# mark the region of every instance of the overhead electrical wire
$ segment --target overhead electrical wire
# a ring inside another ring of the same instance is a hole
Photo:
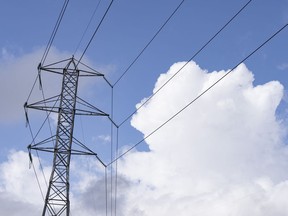
[[[76,55],[76,53],[78,50],[80,46],[80,45],[82,42],[89,28],[89,26],[90,26],[93,19],[97,11],[102,0],[99,0],[96,6],[96,8],[95,8],[93,13],[87,25],[85,30],[84,31],[80,40],[74,52],[74,55]]]
[[[44,181],[47,188],[48,188],[48,185],[46,177],[44,173],[44,169],[42,164],[40,158],[38,151],[39,150],[36,150],[36,154],[38,159],[40,169],[42,173],[43,178],[44,176]]]
[[[26,102],[24,106],[26,119],[26,123],[28,127],[32,138],[32,142],[31,143],[35,144],[35,140],[38,135],[44,126],[46,122],[47,121],[48,121],[50,130],[50,133],[52,133],[51,129],[50,120],[49,122],[49,117],[51,113],[51,110],[48,114],[48,110],[46,113],[46,116],[43,122],[37,132],[35,136],[33,133],[32,128],[30,122],[28,118],[28,114],[25,105],[28,103]],[[48,185],[41,161],[37,149],[36,152],[38,158],[39,164],[44,180],[47,187],[48,189]],[[33,166],[34,169],[33,159],[32,161],[32,156],[30,154],[30,149],[29,151],[30,162]],[[53,106],[54,108],[59,98],[58,96],[58,98],[55,102]],[[41,189],[41,193],[42,195],[42,191]]]
[[[58,16],[56,23],[50,37],[44,52],[39,65],[40,66],[43,65],[46,59],[52,45],[62,20],[68,5],[69,1],[70,0],[65,0],[59,15]],[[40,72],[38,72],[38,73],[33,84],[28,96],[27,100],[26,100],[27,102],[30,98],[34,89],[38,79],[39,79],[40,85],[41,90],[42,88],[42,84],[40,78]],[[39,66],[38,68],[39,71]]]
[[[32,165],[34,173],[35,176],[37,181],[38,187],[40,191],[42,198],[44,201],[44,197],[41,185],[35,168],[32,157],[30,153],[29,151],[30,165]],[[32,129],[27,117],[27,113],[25,113],[27,120],[26,118],[27,122],[26,123],[29,128],[29,130],[33,140],[32,142],[35,143],[35,137],[34,137]],[[47,181],[45,176],[44,174],[43,167],[40,160],[38,153],[37,151],[37,155],[41,171],[42,171],[42,175],[43,175],[46,186],[48,187]]]
[[[45,200],[44,197],[43,191],[37,174],[30,151],[29,152],[29,157],[30,163],[29,168],[30,168],[32,164],[33,171],[36,178],[38,187],[40,191],[43,201]],[[44,180],[45,183],[47,188],[48,188],[47,180],[46,179],[43,168],[42,164],[40,160],[38,152],[37,151],[37,155],[39,163],[39,164]],[[33,143],[35,143],[35,137],[33,135],[32,129],[30,124],[28,120],[26,124],[28,125],[30,132],[31,135],[33,140]]]
[[[27,100],[25,104],[27,104],[32,94],[33,90],[35,86],[38,79],[40,84],[40,89],[42,93],[43,100],[45,104],[46,105],[44,92],[41,80],[40,73],[40,66],[44,63],[47,56],[60,24],[69,1],[70,0],[66,1],[65,0],[66,4],[62,9],[62,13],[59,17],[58,20],[58,24],[56,24],[52,35],[47,46],[40,63],[38,67],[38,74],[34,82],[31,90],[29,93]],[[37,132],[35,136],[33,134],[30,123],[29,124],[28,117],[27,118],[27,123],[29,126],[32,138],[32,143],[35,143],[35,139],[38,135],[42,129],[46,121],[48,121],[49,126],[51,135],[52,137],[52,132],[51,125],[49,117],[51,113],[51,110],[50,112],[46,111],[46,117],[40,128]],[[47,187],[47,183],[46,178],[44,174],[43,167],[40,160],[37,151],[37,154],[40,165],[42,172],[46,185]],[[38,177],[36,172],[36,177],[40,190],[43,199],[43,192],[39,183]],[[91,68],[79,61],[78,60],[77,65],[81,64],[91,69]],[[104,79],[109,85],[111,88],[111,85],[108,80],[104,77]],[[58,100],[58,99],[54,103],[53,108]],[[34,165],[32,160],[31,162],[34,169]],[[112,123],[115,125],[114,121]],[[88,47],[89,46],[85,47],[88,48]],[[106,12],[107,13],[108,9]],[[95,36],[95,31],[94,34]]]
[[[114,198],[115,196],[114,205],[114,215],[116,216],[117,214],[117,203],[118,187],[118,164],[117,162],[119,161],[116,161],[115,164],[115,191]],[[115,158],[119,157],[118,156],[119,148],[119,128],[116,128],[116,156]]]
[[[37,82],[38,79],[39,81],[43,99],[45,102],[45,97],[43,88],[40,75],[40,66],[44,64],[49,52],[55,38],[56,34],[58,30],[69,2],[69,0],[65,0],[58,18],[45,50],[38,67],[38,73],[30,91],[27,100],[25,104],[27,104],[27,103],[31,96]],[[48,121],[49,125],[50,131],[52,134],[51,126],[49,118],[50,112],[47,111],[45,120],[36,134],[36,136],[33,135],[32,129],[28,119],[27,113],[26,112],[27,122],[32,138],[32,143],[35,143],[35,140],[37,136],[43,127],[46,121]],[[80,62],[91,43],[97,32],[102,23],[110,8],[114,0],[112,0],[109,5],[97,28],[96,29],[84,51],[80,58],[80,59],[77,64],[77,67]],[[43,191],[42,190],[39,179],[36,172],[34,164],[32,160],[32,156],[29,155],[37,181],[41,194],[42,198],[44,199]],[[47,186],[47,182],[44,174],[43,167],[40,160],[37,151],[37,154],[44,179]],[[93,17],[92,17],[80,41],[78,46],[79,46],[90,24]],[[105,167],[105,180],[106,188],[107,186],[107,182],[106,165]],[[107,204],[107,197],[106,200],[106,216],[107,214],[107,209],[108,211]],[[109,85],[111,86],[107,79],[104,78]],[[99,4],[98,3],[96,10],[94,12],[95,14],[97,9]],[[106,189],[106,198],[107,196],[107,188]],[[77,48],[75,52],[77,51],[78,47]],[[56,103],[57,102],[55,102],[54,107]]]
[[[117,183],[118,179],[117,172],[118,167],[117,162],[119,160],[117,159],[125,155],[121,154],[122,155],[118,156],[118,129],[140,109],[156,94],[178,73],[189,63],[187,61],[186,65],[182,68],[175,74],[163,85],[151,96],[142,104],[131,114],[118,125],[117,130],[117,139],[116,143],[117,147],[116,152],[116,158],[110,163],[112,163],[116,162],[116,174],[115,185],[116,183],[115,190],[115,216],[117,213]],[[132,62],[112,86],[112,91],[114,90],[114,86],[116,86],[119,82],[130,69],[134,64],[140,57],[144,52],[157,36],[166,25],[180,8],[184,2],[184,0],[182,0],[172,13],[166,20],[150,40],[137,56],[135,58]],[[203,50],[215,37],[219,34],[248,6],[252,0],[249,0],[228,22],[217,32],[192,56],[189,61],[189,62]],[[145,140],[147,138],[145,138],[135,145],[130,149],[128,149],[127,153]]]
[[[37,173],[33,162],[32,165],[35,177],[36,177],[38,187],[40,191],[43,201],[45,200],[43,192],[41,186]]]
[[[41,60],[40,62],[42,66],[43,65],[46,59],[51,47],[56,35],[66,10],[69,2],[69,0],[65,0],[60,13],[57,20],[51,35],[45,50]]]
[[[150,40],[146,45],[141,51],[127,68],[117,80],[113,85],[109,85],[112,87],[112,91],[111,116],[111,120],[113,123],[113,101],[114,101],[113,97],[114,87],[123,77],[144,52],[152,42],[165,26],[178,10],[180,7],[184,2],[184,0],[182,0],[180,3],[168,18],[162,25]],[[118,174],[117,172],[118,166],[116,162],[115,175],[115,185],[114,194],[115,192],[114,198],[115,196],[114,205],[114,213],[116,216],[117,212],[117,188]],[[116,150],[115,159],[118,155],[118,147],[119,149],[118,140],[118,130],[119,126],[114,123],[114,126],[116,126],[117,132]],[[113,191],[112,170],[111,168],[111,183],[110,188],[111,186],[111,192]],[[111,140],[111,160],[113,160],[112,150],[113,148],[113,140]],[[112,195],[111,198],[111,216],[112,214],[112,207],[113,209],[112,200]],[[111,137],[113,137],[113,130],[111,127]]]
[[[107,175],[107,167],[105,167],[105,212],[106,214],[104,215],[108,216],[108,190]]]
[[[250,0],[207,42],[189,59],[185,65],[181,68],[171,77],[154,93],[139,107],[131,114],[126,118],[118,125],[115,124],[113,120],[113,101],[112,104],[112,115],[110,119],[113,125],[117,127],[116,153],[115,158],[111,157],[111,162],[105,166],[105,180],[106,202],[106,216],[108,215],[108,191],[107,168],[109,166],[116,162],[115,196],[115,216],[116,214],[116,210],[117,182],[117,161],[141,143],[147,139],[154,134],[196,101],[210,90],[227,76],[241,64],[249,58],[283,30],[287,27],[288,24],[285,25],[264,42],[253,51],[249,55],[243,59],[235,66],[229,71],[201,93],[176,113],[163,123],[142,139],[126,151],[120,155],[118,155],[118,129],[140,109],[153,97],[173,79],[181,70],[201,52],[202,52],[207,45],[215,38],[245,9],[252,0]],[[112,88],[112,101],[113,99],[113,89],[126,74],[153,41],[179,9],[185,0],[182,0],[173,12],[164,23],[158,30],[151,39],[122,74],[116,81],[113,85],[109,83],[107,79],[104,77],[106,81]],[[46,48],[41,60],[41,64],[44,64],[57,32],[67,7],[69,0],[66,0],[63,6],[53,31]],[[104,14],[101,20],[90,39],[78,61],[77,65],[82,64],[81,61],[87,51],[104,20],[110,9],[114,1],[112,0],[109,5]],[[77,47],[74,54],[76,53],[83,39],[100,3],[99,2]],[[34,137],[30,125],[28,121],[31,134],[34,142],[43,125],[41,127]],[[39,75],[38,75],[29,94],[27,101],[30,97],[38,79]],[[37,180],[43,199],[43,192],[42,192],[35,168],[33,163],[33,168],[36,175]],[[50,113],[47,112],[47,116],[43,124],[48,120],[50,127],[50,131],[52,134],[49,118]],[[41,87],[44,101],[45,101],[44,93]],[[112,192],[112,179],[111,181],[111,194]],[[113,207],[111,199],[111,208]],[[111,172],[111,179],[112,177],[112,170]],[[111,210],[111,216],[112,214],[112,208]]]
[[[69,2],[69,0],[65,0],[60,13],[57,20],[49,40],[40,62],[39,66],[44,64],[49,52],[55,38],[55,37],[60,25],[66,10]],[[48,120],[49,127],[51,135],[52,135],[52,131],[51,124],[49,118],[49,116],[51,112],[46,111],[46,117],[42,125],[34,138],[31,127],[29,123],[29,128],[33,141],[35,143],[35,139],[47,120]],[[38,66],[38,73],[31,90],[28,96],[27,103],[30,97],[38,79],[39,79],[40,87],[44,101],[45,101],[45,97],[43,88],[40,76],[40,70]],[[38,151],[36,151],[42,174],[47,187],[47,182],[39,156]],[[42,197],[44,199],[43,193],[37,176],[36,176],[38,185],[39,186]],[[35,174],[36,175],[36,173],[33,161],[31,161]],[[54,107],[56,103],[57,102],[55,102]]]
[[[175,14],[179,9],[181,7],[185,0],[182,0],[173,11],[170,15],[161,26],[149,41],[135,58],[121,75],[112,86],[112,93],[113,91],[113,89],[117,84],[124,76],[130,69],[140,57],[149,46],[154,40],[162,30]],[[114,210],[114,214],[117,215],[117,192],[118,174],[118,165],[116,161],[115,182],[115,191]],[[118,132],[119,127],[117,127],[117,132],[116,151],[116,159],[118,156],[118,152],[119,144],[118,146],[119,134],[119,130]],[[111,94],[113,95],[113,93]]]
[[[185,0],[182,0],[173,11],[170,15],[156,32],[153,36],[140,52],[134,59],[126,69],[111,87],[112,87],[112,114],[111,118],[113,119],[113,103],[114,99],[113,98],[113,94],[114,88],[136,62],[144,52],[154,40],[166,25],[169,22],[179,9],[181,7]],[[115,169],[115,179],[114,198],[115,196],[114,203],[114,215],[116,216],[117,214],[117,192],[118,186],[117,188],[118,182],[118,164],[116,160]],[[118,156],[119,144],[119,126],[114,124],[116,127],[116,134],[117,132],[116,139],[116,151],[115,158],[119,157]],[[112,214],[112,199],[111,201],[111,216]],[[111,193],[112,191],[112,179],[111,181]],[[114,158],[111,158],[111,162],[113,159]],[[110,136],[113,136],[113,133],[111,133],[112,135]],[[112,151],[112,147],[111,145],[111,149]]]
[[[203,91],[195,98],[186,105],[181,109],[173,115],[167,120],[142,139],[135,144],[108,164],[106,165],[108,166],[112,165],[115,162],[121,158],[137,146],[144,141],[154,134],[160,129],[185,110],[187,108],[195,102],[201,97],[205,94],[221,81],[226,77],[241,64],[251,57],[253,55],[260,49],[270,41],[281,32],[288,26],[288,22],[271,36],[267,39],[255,49],[247,56],[244,58],[230,70],[225,74],[221,77],[215,82]]]
[[[42,57],[39,65],[40,65],[44,64],[54,40],[66,10],[69,2],[69,0],[65,0],[57,20],[53,30],[46,47]],[[39,79],[40,85],[41,91],[42,89],[42,95],[44,99],[44,94],[41,81],[40,78],[40,74],[38,73],[37,75],[30,91],[27,99],[26,102],[27,103],[31,96],[36,84],[38,79]],[[46,118],[44,121],[44,122],[37,133],[35,137],[34,137],[31,126],[28,120],[27,114],[26,113],[27,121],[28,126],[29,124],[29,128],[33,141],[31,142],[35,142],[35,139],[38,134],[46,121],[47,121],[48,118],[49,125],[50,131],[51,133],[51,127],[49,119],[49,115],[47,114]],[[33,168],[42,197],[44,200],[43,192],[41,188],[37,174],[34,166],[33,161],[31,161]],[[40,160],[38,153],[37,151],[37,155],[44,180],[47,187],[47,182],[46,178],[44,174],[43,167]]]
[[[140,52],[131,63],[121,75],[115,82],[113,85],[113,87],[117,85],[117,84],[130,69],[139,58],[149,46],[157,36],[162,30],[175,14],[182,5],[183,4],[185,0],[182,0],[179,4],[174,10],[171,14],[161,26],[153,36],[150,40]]]
[[[139,110],[149,101],[171,81],[177,74],[181,72],[184,67],[196,57],[199,53],[203,51],[205,47],[209,45],[227,26],[246,8],[252,1],[253,0],[249,0],[231,19],[214,34],[199,50],[188,60],[184,66],[183,66],[172,76],[156,91],[149,97],[133,112],[124,119],[119,125],[119,127],[121,126],[127,121]]]
[[[32,87],[29,93],[26,101],[28,101],[30,98],[34,89],[39,77],[39,75],[37,74],[32,86]]]
[[[111,0],[110,3],[107,8],[99,23],[96,28],[89,41],[81,55],[77,63],[76,68],[79,64],[83,64],[81,61],[87,51],[93,40],[103,22],[108,13],[111,8],[112,4],[113,4],[114,0]],[[107,184],[107,172],[105,168],[105,178],[106,196],[106,216],[108,213],[108,203]],[[111,125],[111,131],[113,130],[112,127],[114,124],[117,128],[118,127],[115,123],[112,118],[113,116],[113,113],[112,116],[112,117],[108,117],[110,120],[112,124]],[[104,79],[109,85],[112,89],[112,97],[113,95],[113,87],[107,79],[103,76]],[[112,150],[113,142],[111,139],[111,160],[113,159]],[[112,181],[112,168],[111,171],[111,193],[112,193]],[[94,13],[85,31],[86,32],[94,15]],[[113,199],[112,195],[111,196],[111,215],[112,213],[112,199]],[[94,12],[95,14],[97,9],[99,4],[98,4]],[[113,112],[113,107],[112,110],[112,114]],[[77,46],[77,48],[76,50],[79,48]],[[110,105],[113,106],[113,104]],[[76,53],[76,51],[74,52]]]
[[[112,121],[111,120],[110,134],[111,138],[110,143],[111,144],[110,149],[110,159],[112,160],[114,159],[113,154],[114,134],[114,126]],[[110,178],[111,184],[110,182],[111,198],[111,216],[112,216],[113,211],[113,166],[111,166],[111,174]],[[114,113],[114,90],[112,86],[111,91],[111,105],[110,110],[111,114],[111,118],[113,121]],[[115,185],[115,191],[116,189],[116,183]],[[117,151],[115,156],[116,158],[117,153]],[[117,199],[115,195],[115,200]],[[116,172],[117,174],[117,170],[116,168]]]
[[[52,128],[49,116],[50,116],[51,112],[50,110],[50,112],[46,111],[46,114],[49,128],[51,137],[53,133],[52,131]],[[45,106],[46,106],[45,96],[43,88],[41,88],[42,96]],[[54,106],[56,105],[57,101],[56,99]],[[42,83],[41,85],[43,85]],[[59,100],[59,97],[58,98]]]
[[[99,29],[103,22],[111,7],[114,1],[115,0],[111,0],[111,1],[105,12],[100,21],[94,32],[91,37],[83,52],[82,53],[82,54],[79,59],[78,62],[77,67],[80,61],[81,63],[81,61],[89,47]]]
[[[37,132],[35,136],[33,134],[31,126],[29,121],[27,118],[26,120],[29,127],[30,132],[32,137],[32,143],[34,143],[36,138],[44,126],[47,120],[49,123],[49,117],[51,113],[51,110],[46,116],[43,122]],[[54,104],[51,109],[52,110],[56,105],[56,104],[59,100],[60,96],[58,96],[57,100],[55,100]],[[26,109],[25,112],[27,112]],[[27,117],[27,114],[26,115]]]

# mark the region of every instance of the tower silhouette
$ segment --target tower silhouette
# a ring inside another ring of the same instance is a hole
[[[53,164],[45,200],[42,216],[49,215],[55,216],[64,215],[69,216],[70,212],[70,203],[69,194],[70,188],[69,175],[71,155],[93,155],[105,166],[96,153],[90,149],[73,136],[75,115],[101,116],[105,116],[109,117],[109,115],[77,96],[78,82],[80,77],[104,77],[104,75],[96,71],[85,65],[85,70],[78,67],[79,65],[84,66],[73,57],[68,59],[44,66],[40,65],[38,66],[39,74],[39,80],[41,85],[41,72],[44,71],[62,75],[62,81],[61,92],[59,95],[53,96],[31,104],[25,103],[25,110],[30,109],[34,109],[44,111],[48,113],[57,113],[58,117],[56,133],[50,137],[39,142],[30,144],[28,147],[29,152],[32,150],[36,150],[53,153]],[[77,107],[81,104],[81,108]]]

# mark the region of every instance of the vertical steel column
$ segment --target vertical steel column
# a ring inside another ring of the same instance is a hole
[[[69,167],[70,163],[74,124],[77,92],[78,81],[79,75],[79,71],[75,62],[73,58],[72,58],[67,65],[63,70],[63,77],[59,111],[57,128],[56,135],[56,140],[54,148],[54,154],[53,165],[48,188],[45,200],[45,203],[43,211],[42,216],[49,215],[55,216],[64,215],[69,216],[70,212],[69,185]]]

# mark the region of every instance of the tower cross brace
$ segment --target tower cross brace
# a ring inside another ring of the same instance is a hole
[[[72,58],[65,60],[43,67],[38,65],[40,85],[41,81],[40,71],[42,70],[62,75],[62,82],[61,93],[57,96],[51,97],[31,104],[25,103],[24,106],[26,113],[27,122],[29,122],[28,118],[27,109],[30,108],[43,111],[58,113],[58,117],[56,134],[38,143],[33,143],[28,146],[29,152],[33,149],[53,153],[53,164],[43,210],[42,216],[51,215],[51,216],[70,215],[70,200],[69,196],[70,188],[70,183],[69,176],[71,155],[94,155],[101,162],[103,166],[106,166],[95,153],[75,138],[73,136],[75,115],[103,116],[107,116],[110,120],[109,115],[77,96],[78,82],[80,76],[105,76],[102,74],[93,70],[82,70],[77,67],[80,62],[77,62],[72,56]],[[65,67],[59,67],[55,65],[68,61]],[[72,144],[78,145],[83,150],[72,148]],[[86,108],[78,109],[77,107],[77,103],[79,103]],[[45,146],[52,141],[55,146]],[[32,160],[31,155],[30,158]]]
[[[79,72],[74,61],[70,61],[67,66],[63,69],[63,73],[62,90],[60,96],[60,103],[56,135],[56,142],[54,150],[54,154],[53,165],[48,188],[45,200],[45,203],[42,215],[45,216],[48,210],[52,216],[60,215],[65,211],[67,216],[69,215],[70,209],[69,188],[70,190],[69,179],[69,168],[71,156],[71,149],[73,138],[73,134],[75,114],[76,101]],[[72,70],[68,69],[72,66]]]

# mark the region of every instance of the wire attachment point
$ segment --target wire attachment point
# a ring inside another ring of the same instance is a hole
[[[27,149],[28,147],[29,162],[29,169],[30,169],[33,162],[33,160],[31,152],[31,145],[32,144],[28,145]]]
[[[24,105],[25,117],[26,121],[25,126],[27,127],[29,124],[28,112],[27,107],[27,102],[25,102]]]
[[[39,63],[37,68],[38,70],[39,85],[39,90],[42,90],[42,86],[41,73],[42,66],[41,63]]]

